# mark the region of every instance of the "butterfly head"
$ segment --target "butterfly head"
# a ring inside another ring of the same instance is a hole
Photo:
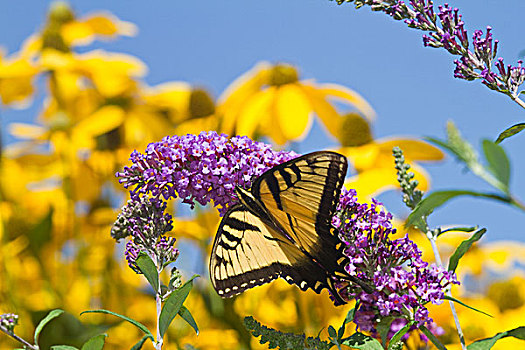
[[[237,196],[242,204],[249,208],[254,208],[259,207],[258,202],[250,191],[246,190],[242,187],[236,186],[235,191]]]

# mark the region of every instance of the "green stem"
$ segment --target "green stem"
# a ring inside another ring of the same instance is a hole
[[[449,300],[449,303],[455,324],[458,335],[460,340],[461,346],[463,350],[467,350],[466,344],[462,330],[456,310],[453,302]],[[443,268],[443,266],[439,251],[436,242],[436,237],[431,231],[427,231],[427,237],[431,244],[435,259],[436,263],[439,267]],[[450,297],[452,297],[451,291],[449,289],[445,294]]]
[[[157,327],[155,347],[156,350],[162,350],[163,340],[162,336],[160,332],[160,316],[162,308],[162,299],[160,294],[157,290],[156,297],[156,306],[157,316],[156,321]]]
[[[24,345],[24,347],[25,347],[32,350],[39,350],[39,348],[37,345],[33,345],[28,342],[22,338],[11,332],[6,328],[4,326],[0,325],[0,331],[4,332],[6,334]]]

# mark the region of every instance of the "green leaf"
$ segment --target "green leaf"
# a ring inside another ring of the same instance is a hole
[[[388,334],[390,330],[391,325],[395,318],[393,317],[383,317],[385,318],[381,318],[380,322],[376,325],[376,328],[381,338],[381,341],[382,345],[386,347],[386,343]]]
[[[157,269],[154,263],[150,257],[146,253],[141,253],[136,260],[136,265],[144,275],[152,287],[156,294],[159,290],[159,277]]]
[[[456,269],[459,261],[475,242],[479,241],[484,234],[487,230],[483,228],[474,233],[472,236],[460,243],[456,250],[450,258],[449,263],[448,270],[454,272]]]
[[[396,332],[392,338],[390,339],[388,348],[389,350],[400,341],[401,341],[401,339],[410,329],[415,323],[416,322],[412,321],[408,323],[403,327],[403,328]]]
[[[447,350],[446,348],[425,326],[421,326],[420,329],[439,350]]]
[[[52,350],[79,350],[79,349],[73,346],[65,345],[54,345],[49,348]]]
[[[472,310],[483,314],[492,318],[493,318],[493,316],[487,313],[475,308],[470,306],[455,298],[451,296],[445,295],[443,298],[443,299],[452,301],[457,303]]]
[[[417,225],[417,223],[421,218],[425,218],[432,213],[434,209],[442,205],[453,198],[460,196],[465,196],[482,197],[492,199],[494,199],[508,203],[509,199],[498,195],[464,190],[446,190],[444,191],[437,191],[428,195],[422,200],[418,204],[408,217],[405,226],[406,228]]]
[[[329,336],[335,339],[337,339],[337,333],[334,327],[330,325],[328,328],[328,332]]]
[[[83,345],[81,349],[82,350],[99,350],[103,349],[105,343],[105,339],[107,336],[107,334],[100,334],[91,338],[85,343]]]
[[[150,337],[151,336],[145,335],[130,349],[133,350],[138,350],[142,349],[143,344],[147,341],[145,340],[151,339],[153,341],[155,340]]]
[[[384,350],[380,342],[373,338],[367,335],[363,334],[359,332],[357,332],[352,335],[343,341],[342,345],[346,345],[352,347],[356,349],[369,350]]]
[[[508,189],[510,178],[510,163],[505,151],[502,147],[495,143],[489,140],[483,140],[483,148],[486,159],[488,163],[488,169],[503,185],[502,190],[506,193],[508,193]]]
[[[40,321],[35,330],[34,336],[34,340],[35,344],[38,344],[38,339],[41,332],[45,325],[53,319],[59,316],[65,311],[60,309],[56,309],[49,312],[46,317],[45,317]]]
[[[180,309],[178,313],[195,331],[197,335],[199,334],[199,330],[195,320],[194,319],[190,311],[183,305]]]
[[[41,256],[40,252],[43,247],[51,240],[52,235],[53,209],[50,209],[46,215],[34,226],[31,229],[28,233],[29,242],[29,246],[36,258],[40,260]]]
[[[495,142],[497,144],[501,143],[501,142],[507,138],[511,137],[525,129],[525,123],[518,123],[508,128],[501,133],[499,135]]]
[[[161,337],[163,337],[168,328],[172,321],[179,312],[193,285],[192,280],[198,276],[194,275],[191,279],[178,289],[173,291],[167,299],[162,309],[159,319],[159,329]]]
[[[81,315],[88,313],[100,313],[109,314],[120,318],[131,323],[141,330],[153,340],[154,340],[154,338],[152,334],[146,326],[139,322],[130,318],[111,311],[102,309],[99,309],[95,310],[89,310],[85,311],[80,314]]]
[[[350,310],[349,311],[344,321],[344,324],[347,324],[353,321],[355,316],[355,314],[359,307],[359,301],[358,301],[355,306],[355,307]]]
[[[471,232],[478,229],[478,226],[474,226],[476,227],[453,227],[442,230],[440,232],[438,236],[440,236],[445,233],[448,232]]]
[[[492,337],[479,340],[467,346],[467,350],[486,350],[491,349],[494,344],[499,340],[506,337],[513,337],[521,340],[525,340],[525,327],[523,326],[511,330],[499,333]]]

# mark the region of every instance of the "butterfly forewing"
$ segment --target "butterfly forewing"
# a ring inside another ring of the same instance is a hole
[[[254,196],[260,200],[271,215],[293,240],[329,271],[340,267],[336,260],[338,253],[342,248],[335,229],[331,227],[331,221],[336,209],[347,168],[347,162],[344,156],[331,152],[315,152],[275,167],[271,169],[258,178],[252,189]]]

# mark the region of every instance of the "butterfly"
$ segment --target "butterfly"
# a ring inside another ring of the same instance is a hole
[[[280,277],[304,290],[310,288],[317,293],[326,288],[331,292],[338,304],[345,303],[339,295],[334,285],[333,277],[339,277],[370,288],[365,283],[343,270],[348,260],[342,253],[345,246],[339,239],[337,230],[331,225],[348,167],[346,157],[335,152],[321,151],[307,154],[271,168],[258,177],[254,182],[250,190],[237,187],[235,191],[240,202],[229,208],[222,219],[213,244],[209,267],[212,284],[221,297],[231,297],[253,287],[261,285]]]

